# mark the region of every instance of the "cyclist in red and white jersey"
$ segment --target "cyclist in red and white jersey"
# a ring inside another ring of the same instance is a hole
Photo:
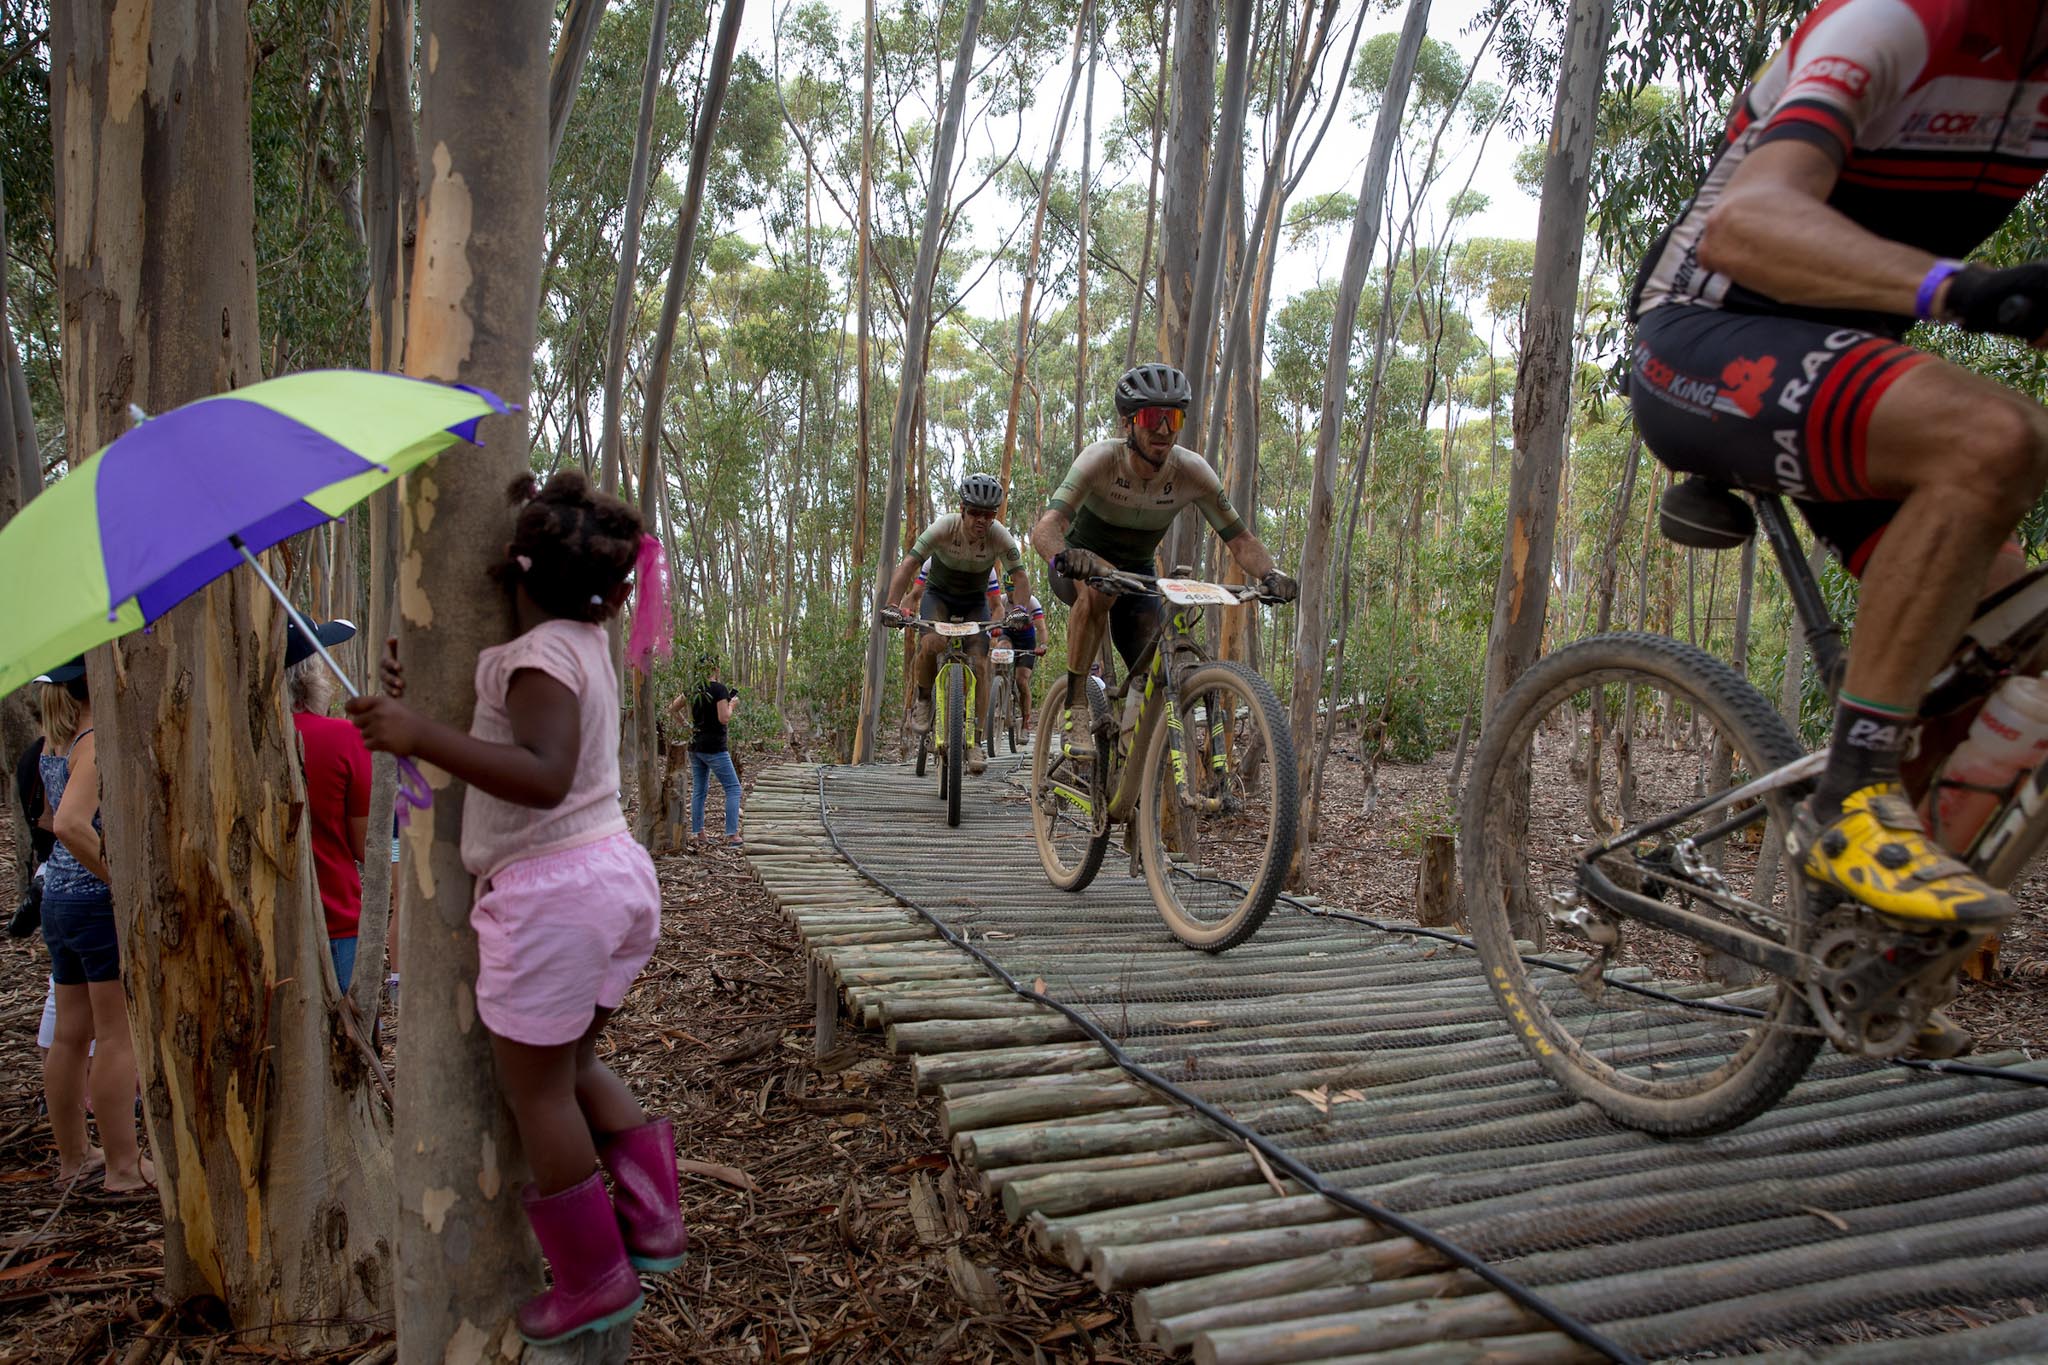
[[[1632,301],[1638,336],[1630,387],[1637,423],[1651,449],[1671,468],[1789,496],[1862,582],[1862,600],[1827,766],[1792,838],[1806,874],[1862,904],[1908,921],[1994,925],[2012,914],[2012,903],[1930,842],[1901,791],[1900,758],[1917,729],[1918,703],[1933,672],[1955,646],[1979,596],[2021,567],[2000,546],[2048,482],[2048,410],[2000,385],[1898,341],[1917,318],[2041,344],[2048,335],[2048,264],[1996,270],[1959,263],[2005,220],[2048,167],[2048,3],[1957,0],[1823,0],[1740,98],[1700,191],[1643,262]]]

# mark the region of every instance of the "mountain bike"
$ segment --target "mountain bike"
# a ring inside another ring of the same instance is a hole
[[[1014,756],[1019,750],[1017,735],[1017,709],[1014,666],[1015,649],[1007,644],[996,644],[991,647],[991,686],[993,691],[990,727],[991,755],[994,737],[1006,734],[1010,753]]]
[[[940,796],[946,803],[948,827],[959,826],[966,749],[980,741],[978,721],[978,688],[966,648],[969,640],[1004,625],[1000,622],[946,621],[904,617],[892,610],[881,619],[884,625],[943,637],[947,642],[934,680],[932,728],[920,734],[915,764],[916,776],[925,775],[928,758],[937,755]]]
[[[1739,1125],[1773,1105],[1802,1075],[1824,1040],[1853,1055],[1883,1059],[1947,1044],[1934,1012],[1955,995],[1957,970],[1985,933],[1889,920],[1806,881],[1785,846],[1794,810],[1826,763],[1825,751],[1807,756],[1783,717],[1741,674],[1698,648],[1658,635],[1612,634],[1580,640],[1537,662],[1508,690],[1485,728],[1462,803],[1462,865],[1473,938],[1495,997],[1524,1046],[1553,1079],[1626,1125],[1669,1137],[1707,1134]],[[1922,752],[1905,772],[1908,795],[1917,801],[2000,679],[2048,663],[2048,570],[2037,570],[1988,600],[1921,702]],[[1830,698],[1845,666],[1839,629],[1802,554],[1782,499],[1693,480],[1666,493],[1664,533],[1681,544],[1720,549],[1743,543],[1761,522]],[[1961,858],[1993,885],[2006,886],[2048,837],[2048,765],[2016,777]]]
[[[1122,825],[1133,877],[1142,873],[1163,920],[1182,943],[1217,954],[1251,938],[1272,908],[1296,848],[1296,762],[1286,716],[1267,681],[1240,663],[1213,660],[1198,638],[1206,607],[1277,601],[1252,585],[1225,585],[1117,572],[1086,581],[1106,593],[1158,593],[1172,606],[1167,624],[1113,693],[1094,677],[1079,715],[1068,716],[1066,679],[1056,681],[1042,701],[1034,743],[1030,793],[1033,832],[1048,879],[1059,889],[1078,892],[1093,880],[1105,858],[1114,826]]]

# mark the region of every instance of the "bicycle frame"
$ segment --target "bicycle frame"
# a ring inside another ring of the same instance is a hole
[[[1136,810],[1142,778],[1141,765],[1131,759],[1146,754],[1162,714],[1173,737],[1171,749],[1175,783],[1183,799],[1192,799],[1187,780],[1186,748],[1179,706],[1179,678],[1191,667],[1211,660],[1195,634],[1197,624],[1203,622],[1205,605],[1222,605],[1216,601],[1172,601],[1168,623],[1111,695],[1112,706],[1126,697],[1130,688],[1142,681],[1144,690],[1139,717],[1126,746],[1120,733],[1115,752],[1120,771],[1107,816],[1112,823],[1128,820]],[[1240,605],[1243,599],[1233,599],[1230,605]]]
[[[1619,887],[1595,864],[1601,859],[1716,807],[1735,808],[1735,814],[1686,844],[1706,846],[1768,815],[1757,797],[1808,781],[1825,767],[1825,749],[1762,775],[1737,788],[1709,793],[1683,808],[1617,833],[1581,856],[1578,867],[1580,890],[1596,902],[1794,981],[1810,981],[1820,969],[1808,955],[1734,926]],[[1973,622],[1956,654],[1931,682],[1921,708],[1922,717],[1944,716],[1984,697],[2005,675],[2038,665],[2048,643],[2048,568],[2038,569],[2004,590]],[[1818,671],[1831,699],[1839,690],[1845,662],[1840,630],[1800,549],[1782,497],[1750,492],[1761,529],[1776,556]],[[2048,838],[2048,764],[2043,764],[2007,796],[1980,833],[1966,861],[1995,886],[2008,885]],[[1689,881],[1684,893],[1731,909],[1750,904]]]

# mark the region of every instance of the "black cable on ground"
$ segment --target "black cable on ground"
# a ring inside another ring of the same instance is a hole
[[[828,768],[819,768],[819,812],[822,826],[836,851],[863,876],[924,917],[949,945],[972,956],[1020,997],[1055,1010],[1077,1026],[1108,1053],[1119,1068],[1168,1095],[1259,1152],[1266,1162],[1326,1199],[1435,1250],[1458,1267],[1470,1271],[1513,1302],[1547,1320],[1566,1336],[1622,1365],[1644,1365],[1640,1357],[1461,1246],[1394,1211],[1347,1190],[1327,1184],[1320,1175],[1276,1147],[1262,1135],[1140,1063],[1092,1021],[1064,1003],[1033,991],[982,950],[956,934],[945,922],[918,903],[903,896],[844,847],[832,825],[826,791]]]

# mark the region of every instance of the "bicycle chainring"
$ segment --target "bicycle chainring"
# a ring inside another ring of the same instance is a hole
[[[1932,1013],[1956,995],[1956,969],[1982,936],[1954,929],[1921,930],[1908,927],[1846,902],[1824,913],[1814,927],[1809,954],[1817,969],[1804,987],[1809,1007],[1833,1044],[1849,1054],[1887,1060],[1911,1050]]]

